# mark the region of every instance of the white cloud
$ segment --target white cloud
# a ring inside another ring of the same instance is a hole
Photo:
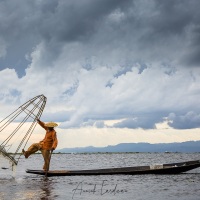
[[[20,102],[21,91],[20,86],[21,84],[16,73],[14,69],[8,69],[8,68],[1,71],[0,72],[0,102],[1,108],[0,117],[5,117],[13,111],[19,106]]]
[[[46,108],[44,112],[44,120],[52,118],[58,119],[62,122],[61,126],[66,128],[86,126],[87,123],[89,126],[91,121],[99,127],[106,126],[104,121],[109,120],[125,119],[126,120],[114,125],[114,126],[134,128],[140,127],[143,128],[150,128],[154,127],[156,123],[164,121],[164,117],[167,117],[171,112],[178,113],[186,113],[194,110],[198,111],[198,87],[200,80],[198,70],[191,69],[191,70],[179,68],[171,72],[168,67],[161,66],[157,64],[153,65],[146,65],[146,67],[141,73],[139,69],[139,64],[133,66],[126,72],[114,76],[120,71],[120,66],[115,66],[111,67],[105,66],[100,66],[93,61],[92,65],[92,69],[88,70],[82,67],[81,63],[68,62],[62,55],[59,59],[55,60],[54,65],[49,68],[42,68],[40,61],[43,57],[37,56],[37,52],[39,52],[41,47],[38,46],[32,56],[32,63],[26,71],[26,77],[18,78],[14,70],[8,69],[1,71],[1,94],[2,100],[5,104],[10,102],[23,103],[27,100],[39,94],[44,94],[48,99]],[[130,118],[135,118],[140,121],[134,125],[131,123],[125,123]]]

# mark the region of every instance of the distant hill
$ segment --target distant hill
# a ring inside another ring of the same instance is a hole
[[[194,152],[200,152],[200,141],[187,141],[189,142],[175,143],[161,143],[157,144],[143,143],[121,143],[117,145],[113,146],[99,147],[87,146],[89,147],[65,148],[56,150],[55,152],[68,153],[88,153],[107,152],[189,152],[187,153]]]

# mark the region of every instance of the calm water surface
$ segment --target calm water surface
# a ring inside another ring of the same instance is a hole
[[[109,200],[113,199],[118,200],[123,200],[132,199],[137,200],[150,199],[158,200],[162,199],[173,200],[196,200],[200,199],[200,168],[180,175],[127,175],[97,176],[88,176],[54,177],[46,178],[42,176],[28,174],[24,171],[27,169],[41,169],[43,164],[42,155],[34,155],[27,159],[21,159],[14,174],[11,174],[10,170],[4,170],[0,169],[0,200],[44,199],[61,200],[70,199],[105,200]],[[114,167],[137,166],[142,165],[161,164],[165,163],[194,160],[200,159],[200,153],[189,154],[181,153],[122,153],[118,154],[56,154],[52,155],[51,164],[51,169],[69,169],[67,170],[101,168]]]

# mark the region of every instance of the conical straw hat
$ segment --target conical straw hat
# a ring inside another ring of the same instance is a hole
[[[54,122],[49,122],[44,125],[47,127],[55,127],[59,125]]]

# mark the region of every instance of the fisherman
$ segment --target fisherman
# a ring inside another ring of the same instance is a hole
[[[23,155],[24,153],[25,158],[27,158],[32,154],[33,154],[39,150],[40,150],[43,156],[44,160],[44,164],[43,169],[44,171],[48,171],[49,167],[50,157],[50,152],[52,152],[56,149],[58,142],[56,134],[56,132],[54,129],[54,127],[59,126],[54,122],[45,123],[37,119],[38,124],[43,128],[46,130],[46,134],[43,140],[38,143],[35,143],[30,146],[26,152],[23,148],[22,151]]]

